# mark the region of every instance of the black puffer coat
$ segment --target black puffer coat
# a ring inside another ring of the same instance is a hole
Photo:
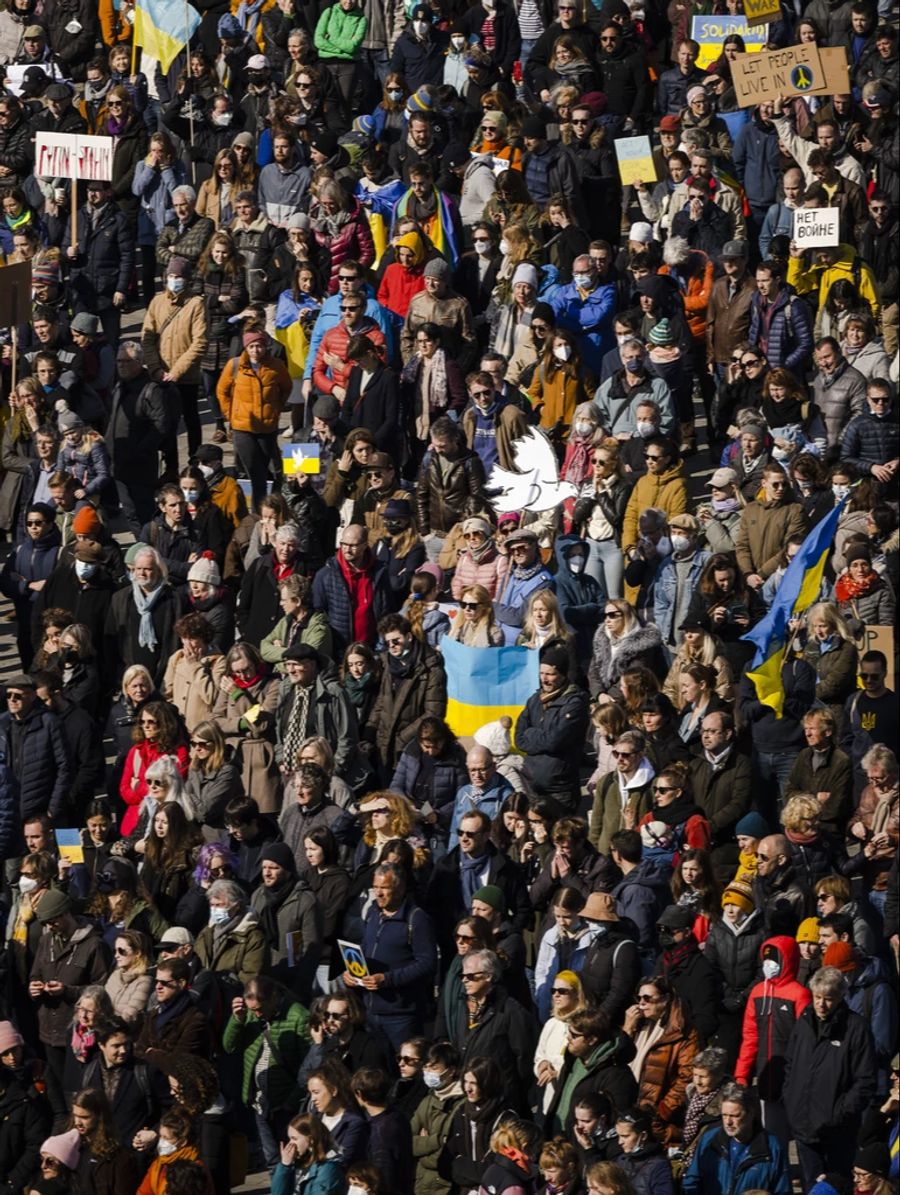
[[[207,342],[201,360],[201,369],[219,372],[234,355],[232,351],[233,326],[228,323],[229,318],[244,310],[249,300],[243,272],[220,269],[211,262],[205,272],[197,275],[194,285],[194,293],[203,295],[207,322]]]
[[[27,1189],[29,1179],[37,1170],[41,1144],[51,1131],[52,1113],[48,1099],[37,1088],[25,1069],[19,1072],[7,1072],[8,1080],[0,1097],[0,1173],[4,1178],[9,1189],[18,1191]]]
[[[32,171],[34,164],[34,156],[32,132],[25,119],[18,119],[0,131],[0,164],[9,168],[13,173],[4,177],[4,184],[20,187]]]
[[[25,720],[16,768],[16,778],[18,786],[18,810],[20,823],[31,817],[48,812],[53,815],[63,807],[69,791],[71,780],[71,772],[65,738],[58,718],[40,702],[36,700]],[[15,733],[10,714],[0,715],[0,755],[5,763],[11,760],[11,737]]]
[[[722,1000],[725,1011],[729,1013],[742,1012],[759,971],[759,950],[766,936],[761,916],[758,910],[754,910],[745,920],[736,934],[721,920],[713,920],[704,950],[704,957],[721,978],[723,993]]]

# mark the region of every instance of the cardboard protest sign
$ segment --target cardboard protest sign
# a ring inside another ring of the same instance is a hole
[[[108,181],[112,179],[114,146],[112,137],[85,136],[78,134],[52,133],[38,133],[35,142],[35,175],[40,178],[60,178]]]
[[[851,90],[847,53],[845,47],[819,47],[819,53],[824,73],[824,80],[821,86],[806,94],[818,95],[850,94]]]
[[[657,176],[650,143],[648,136],[621,138],[614,141],[622,185],[632,185],[639,180],[645,183],[656,181]]]
[[[32,290],[32,266],[30,261],[3,267],[0,271],[0,327],[5,328],[26,324],[31,320]]]
[[[739,108],[757,105],[763,101],[777,100],[780,96],[813,94],[825,82],[825,74],[818,48],[810,42],[773,51],[738,54],[732,62],[732,78]]]
[[[739,35],[743,38],[747,52],[756,52],[764,49],[766,43],[768,30],[765,24],[751,25],[745,16],[724,14],[719,16],[711,15],[693,15],[691,26],[691,37],[701,46],[696,66],[705,71],[721,54],[725,38],[733,34]]]
[[[894,664],[894,640],[895,630],[893,626],[887,625],[882,626],[868,625],[864,628],[864,644],[860,654],[871,651],[880,651],[886,656],[888,669],[885,683],[892,691],[896,689]]]
[[[840,212],[838,208],[813,209],[802,208],[794,210],[794,218],[792,239],[801,249],[837,246],[840,242],[839,234]]]
[[[759,22],[780,16],[780,0],[744,0],[743,5],[746,19],[751,22]]]

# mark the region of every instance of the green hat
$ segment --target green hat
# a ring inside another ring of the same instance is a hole
[[[475,892],[472,899],[488,905],[497,912],[502,913],[506,911],[506,903],[504,895],[501,889],[495,885],[486,885]]]
[[[665,346],[675,343],[675,338],[672,332],[668,319],[664,318],[655,325],[650,331],[648,337],[651,342],[656,345]]]
[[[51,889],[42,896],[37,905],[37,919],[41,924],[70,912],[73,908],[69,897],[62,891],[58,889]]]
[[[126,566],[130,567],[134,565],[137,556],[140,551],[150,548],[151,545],[138,541],[129,547],[125,555],[124,560]]]

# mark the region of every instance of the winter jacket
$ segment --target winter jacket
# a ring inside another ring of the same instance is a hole
[[[498,621],[503,627],[507,643],[514,643],[524,620],[527,601],[531,594],[540,589],[555,589],[554,581],[549,571],[543,567],[538,567],[537,571],[525,570],[530,575],[523,577],[518,575],[519,569],[514,565],[507,568],[494,602],[494,610]]]
[[[617,914],[635,928],[640,951],[644,961],[654,958],[657,938],[656,926],[662,911],[670,902],[669,881],[671,877],[671,869],[669,865],[648,857],[643,859],[616,884],[612,891]],[[616,798],[618,786],[614,783],[611,795],[613,802]],[[650,805],[649,791],[646,800]]]
[[[620,1026],[626,1010],[633,1002],[633,994],[643,972],[634,923],[621,915],[617,920],[599,923],[585,954],[580,973],[582,984],[590,1002],[607,1013],[613,1025]]]
[[[432,533],[443,537],[462,519],[477,514],[482,508],[484,501],[485,472],[480,459],[472,450],[465,449],[451,462],[433,452],[427,453],[421,466],[416,489],[419,531],[424,537]]]
[[[687,512],[687,491],[681,464],[674,464],[662,474],[656,475],[646,473],[638,479],[629,497],[624,516],[621,546],[624,552],[635,546],[639,538],[638,523],[640,513],[651,507],[662,509],[669,518]]]
[[[880,301],[877,282],[870,267],[860,260],[856,250],[851,244],[841,244],[839,256],[836,261],[826,266],[813,265],[806,269],[802,258],[789,258],[786,279],[787,283],[801,295],[809,293],[817,300],[818,309],[822,310],[832,285],[839,279],[853,283],[860,295],[870,306],[873,316],[877,322],[880,311]],[[865,217],[865,211],[855,223],[861,223]]]
[[[196,661],[186,659],[183,649],[179,649],[169,658],[162,689],[164,697],[178,708],[187,726],[192,727],[209,718],[219,694],[219,683],[224,673],[224,656],[218,653],[207,655]]]
[[[325,738],[334,753],[334,773],[354,788],[363,782],[368,770],[358,754],[358,729],[356,715],[345,690],[341,685],[335,673],[320,671],[315,680],[310,697],[308,713],[309,733]],[[276,759],[289,770],[292,766],[291,761],[284,759],[284,745],[294,704],[296,688],[291,680],[285,676],[280,682],[275,717],[277,736]]]
[[[691,762],[691,787],[694,798],[709,822],[711,838],[710,854],[714,869],[723,883],[732,877],[738,862],[738,852],[734,834],[736,823],[750,810],[752,789],[752,772],[749,758],[733,746],[724,762],[715,769],[703,753]]]
[[[328,288],[330,294],[336,294],[339,288],[338,275],[340,266],[350,260],[357,260],[365,267],[371,266],[375,259],[375,248],[365,211],[356,199],[350,199],[349,217],[341,226],[337,233],[331,234],[317,229],[314,221],[313,230],[316,244],[330,255],[330,276]],[[316,214],[313,209],[312,215],[315,222]]]
[[[404,364],[408,364],[414,356],[416,331],[426,322],[436,323],[442,329],[442,345],[448,357],[453,357],[463,370],[473,367],[478,349],[470,306],[466,300],[451,292],[441,298],[435,298],[423,290],[414,296],[410,302],[400,339],[400,352]]]
[[[207,344],[201,360],[201,369],[218,374],[229,366],[230,350],[234,327],[228,320],[245,309],[248,303],[248,296],[242,270],[235,268],[230,270],[220,269],[210,260],[205,271],[195,277],[193,289],[204,298],[207,326]]]
[[[136,165],[131,185],[132,192],[139,200],[137,243],[143,247],[155,246],[157,237],[164,227],[175,220],[172,204],[172,194],[176,188],[185,184],[187,175],[183,161],[176,159],[168,166],[160,170],[146,161],[140,161]]]
[[[589,841],[604,855],[608,855],[612,834],[624,828],[623,815],[627,809],[634,825],[650,810],[652,803],[651,791],[652,768],[650,768],[644,781],[638,773],[632,779],[637,782],[629,786],[629,797],[624,809],[621,801],[618,777],[616,769],[600,777],[595,792],[590,817]]]
[[[763,499],[748,503],[743,511],[735,545],[738,566],[745,575],[757,574],[767,579],[779,565],[784,546],[792,536],[804,537],[808,529],[808,519],[803,509],[798,503],[778,499],[771,501]]]
[[[443,1177],[443,1152],[449,1138],[455,1114],[463,1105],[465,1100],[460,1083],[456,1080],[448,1086],[429,1091],[418,1105],[411,1119],[412,1145],[416,1166],[415,1195],[448,1195],[451,1188],[448,1180]]]
[[[364,993],[365,1004],[370,1016],[422,1017],[430,997],[438,960],[434,926],[426,912],[417,906],[411,897],[406,897],[399,909],[387,914],[375,904],[371,905],[365,918],[361,945],[371,974],[383,974],[386,980],[377,990]]]
[[[781,181],[780,154],[776,129],[772,123],[764,124],[759,115],[759,111],[755,109],[736,137],[731,156],[737,176],[743,187],[751,208],[758,214],[765,212],[775,199],[778,185]]]
[[[72,777],[72,767],[61,721],[37,699],[20,727],[13,727],[10,713],[0,714],[0,759],[13,773],[13,790],[16,795],[16,817],[18,825],[46,813],[54,816],[66,808]],[[18,737],[19,745],[17,750],[14,741]]]
[[[383,765],[393,768],[405,747],[416,737],[421,719],[427,715],[443,717],[446,706],[446,679],[442,659],[435,650],[423,644],[417,644],[412,649],[416,657],[405,676],[394,679],[387,660],[383,669],[379,690],[365,729],[364,737],[375,742]]]
[[[608,857],[598,852],[588,843],[579,862],[571,867],[566,876],[561,879],[553,874],[553,853],[549,854],[539,874],[529,888],[529,897],[533,907],[545,915],[542,930],[552,923],[548,912],[556,892],[561,888],[573,888],[586,900],[590,894],[597,891],[611,892],[620,877],[619,869]]]
[[[760,948],[760,957],[765,947],[772,946],[780,956],[781,972],[774,980],[762,980],[752,988],[744,1010],[742,1043],[735,1071],[736,1081],[748,1087],[753,1077],[757,1078],[761,1098],[776,1101],[781,1099],[784,1084],[786,1059],[796,1022],[811,1001],[810,993],[796,978],[800,960],[799,950],[794,939],[786,936],[765,939]]]
[[[96,6],[84,0],[47,0],[42,12],[42,24],[46,28],[48,43],[53,53],[67,70],[67,76],[81,81],[85,78],[86,64],[93,55],[99,32]]]
[[[538,1035],[534,1015],[506,993],[502,986],[495,986],[490,992],[478,1023],[470,1027],[465,998],[461,999],[451,1014],[446,1027],[448,1039],[456,1046],[462,1056],[462,1072],[476,1057],[492,1057],[499,1067],[503,1077],[508,1099],[514,1092],[517,1105],[531,1081],[531,1066]]]
[[[185,226],[176,221],[166,222],[159,232],[156,242],[156,259],[158,264],[164,268],[170,257],[182,257],[195,266],[216,230],[212,220],[194,213]]]
[[[611,283],[599,283],[584,299],[573,281],[555,293],[550,301],[559,325],[577,335],[583,363],[596,377],[600,376],[603,355],[614,347],[613,320],[616,307],[616,286]]]
[[[360,393],[364,373],[358,366],[351,368],[346,384],[346,392],[342,412],[342,422],[348,432],[362,427],[371,432],[379,452],[396,453],[401,429],[400,406],[398,382],[396,373],[383,364],[379,364],[369,378],[364,391]]]
[[[692,1077],[694,1058],[699,1048],[697,1034],[687,1023],[685,1010],[677,997],[673,997],[665,1022],[663,1034],[645,1055],[639,1080],[638,1105],[654,1115],[654,1136],[663,1142],[676,1143],[680,1135],[677,1123],[682,1112],[686,1088]]]
[[[855,1133],[863,1112],[875,1095],[877,1063],[870,1029],[864,1018],[854,1013],[843,1000],[826,1021],[820,1021],[810,1006],[797,1019],[787,1050],[783,1097],[793,1138],[813,1146],[822,1143],[831,1132]]]
[[[390,64],[390,70],[403,76],[411,93],[423,85],[439,86],[442,81],[444,59],[449,37],[445,32],[432,27],[425,41],[419,41],[408,26],[400,35],[393,49]]]
[[[209,1058],[212,1045],[212,1034],[207,1015],[190,992],[175,998],[182,1003],[175,1015],[167,1017],[161,1026],[158,1013],[148,1013],[135,1041],[134,1054],[137,1059],[152,1061],[162,1055],[189,1054]]]
[[[607,1039],[599,1044],[590,1055],[578,1060],[566,1049],[562,1067],[554,1085],[554,1094],[547,1111],[547,1123],[555,1132],[572,1133],[575,1106],[585,1095],[601,1092],[609,1098],[615,1110],[621,1113],[634,1106],[637,1093],[637,1085],[628,1065],[634,1057],[634,1044],[622,1031],[611,1031]]]
[[[325,614],[331,627],[335,658],[339,657],[355,638],[354,631],[354,612],[351,605],[350,593],[336,556],[332,556],[316,573],[313,581],[312,600],[314,609]],[[375,561],[371,573],[373,592],[373,611],[376,622],[394,609],[393,599],[388,580],[386,566]]]
[[[286,241],[286,232],[272,223],[264,212],[260,212],[248,225],[244,225],[238,220],[233,221],[230,230],[237,250],[244,258],[246,273],[246,283],[251,302],[274,302],[282,288],[272,284],[272,263],[275,250]]]
[[[637,1195],[671,1195],[674,1190],[671,1166],[663,1147],[656,1142],[652,1141],[627,1154],[623,1154],[617,1158],[616,1163],[627,1175]]]
[[[455,795],[450,825],[449,848],[458,845],[459,826],[462,819],[474,810],[482,811],[493,821],[499,814],[504,803],[513,793],[513,788],[507,779],[496,771],[482,792],[477,792],[471,783],[464,783]]]
[[[827,747],[822,765],[817,770],[814,766],[814,752],[810,746],[802,749],[794,762],[785,786],[785,800],[798,793],[825,792],[830,795],[821,807],[822,828],[832,832],[840,832],[848,823],[848,818],[852,808],[852,765],[848,756],[833,743]],[[837,716],[839,726],[843,715],[842,709]]]
[[[457,922],[472,911],[464,902],[460,872],[460,848],[456,847],[445,854],[436,864],[427,884],[423,905],[434,921],[442,954],[446,958],[450,958],[454,949],[453,934]],[[509,917],[513,929],[520,932],[533,924],[533,913],[521,868],[490,844],[486,850],[485,868],[480,877],[482,884],[498,887],[504,895],[505,914]]]
[[[281,778],[276,759],[276,709],[279,687],[277,678],[264,670],[259,679],[246,688],[235,686],[226,691],[220,691],[213,713],[213,717],[234,752],[234,762],[240,769],[245,792],[253,793],[263,813],[274,813],[281,807],[282,787]],[[258,707],[256,716],[252,723],[244,716],[254,707]]]
[[[535,1001],[539,1018],[542,1023],[552,1014],[552,985],[558,973],[565,968],[580,974],[588,951],[597,931],[597,925],[585,921],[576,927],[576,934],[573,939],[570,934],[567,940],[565,962],[560,957],[560,928],[554,924],[545,931],[539,942],[534,973]]]
[[[613,53],[603,52],[599,55],[600,89],[608,98],[608,111],[613,114],[632,119],[636,128],[641,128],[652,103],[652,88],[644,51],[629,40],[623,40]]]
[[[745,1012],[754,982],[759,972],[759,952],[765,938],[761,914],[754,909],[736,929],[721,919],[712,920],[704,948],[704,957],[717,973],[722,989],[722,1009],[727,1014],[733,1015]]]
[[[157,640],[156,648],[142,647],[139,642],[140,616],[134,603],[132,590],[130,586],[115,593],[110,604],[105,627],[105,650],[109,651],[109,659],[118,660],[122,672],[136,662],[147,667],[157,687],[162,686],[166,665],[177,646],[174,625],[180,615],[179,602],[174,590],[166,584],[164,591],[156,601],[151,612]]]
[[[66,1045],[75,1007],[81,988],[89,984],[101,984],[110,968],[109,951],[104,941],[91,922],[84,918],[76,918],[76,926],[71,936],[63,942],[46,927],[40,937],[29,981],[59,981],[64,989],[57,995],[42,994],[37,1004],[37,1017],[40,1039],[46,1046],[61,1047]]]
[[[286,1166],[279,1161],[273,1173],[271,1191],[272,1195],[295,1195],[299,1191],[301,1195],[340,1195],[347,1188],[343,1168],[337,1158],[330,1156],[320,1162],[314,1162],[301,1174],[294,1165]]]
[[[199,296],[190,297],[174,296],[167,291],[153,297],[147,309],[141,334],[141,342],[145,357],[145,366],[151,377],[158,381],[165,372],[173,375],[171,379],[182,384],[200,383],[200,360],[206,347],[207,331],[204,303]]]
[[[848,423],[853,417],[867,411],[866,398],[866,378],[845,361],[838,368],[829,378],[817,371],[812,384],[812,401],[818,408],[825,423],[829,450],[836,452],[841,445],[842,434]]]
[[[626,435],[633,436],[637,435],[635,411],[641,400],[651,400],[660,408],[660,431],[666,435],[674,434],[677,427],[677,417],[671,391],[663,379],[646,373],[637,384],[626,389],[623,383],[624,376],[633,382],[636,375],[628,373],[623,368],[615,373],[598,387],[592,403],[593,412],[603,428],[612,436]]]
[[[177,408],[173,407],[168,389],[152,381],[147,371],[143,369],[136,379],[126,382],[120,381],[113,390],[112,407],[106,433],[116,477],[153,491],[157,484],[159,473],[159,450],[164,438],[172,431],[179,414]]]
[[[33,134],[26,119],[11,121],[0,133],[0,165],[6,166],[10,172],[4,179],[7,185],[21,187],[32,171],[34,164]]]
[[[697,943],[689,938],[686,951],[681,947],[664,950],[655,972],[667,979],[685,1009],[691,1025],[695,1028],[700,1044],[707,1044],[712,1041],[718,1024],[718,1012],[721,1002],[721,994],[718,975],[706,960]]]
[[[223,936],[216,937],[212,926],[207,926],[202,930],[195,943],[195,951],[202,968],[235,978],[242,984],[268,968],[269,951],[258,923],[258,916],[254,910],[248,909],[236,924],[229,926]]]
[[[468,775],[465,765],[465,753],[455,740],[450,743],[442,756],[429,758],[425,774],[428,778],[429,786],[427,800],[436,812],[442,813],[441,820],[446,823],[453,808],[457,792],[468,783]],[[423,753],[417,739],[410,742],[399,757],[389,786],[391,791],[404,794],[416,803],[420,789],[420,775],[423,769]]]
[[[794,286],[780,288],[773,305],[773,312],[766,337],[762,301],[758,292],[752,296],[750,325],[747,340],[759,349],[765,339],[765,354],[771,368],[787,368],[798,376],[802,376],[810,361],[813,347],[813,316],[807,304],[798,298]]]
[[[492,548],[476,562],[469,551],[465,549],[460,552],[451,584],[451,590],[454,600],[459,601],[463,593],[475,585],[481,585],[487,590],[491,598],[496,597],[508,569],[509,557],[500,553],[498,549]]]
[[[754,277],[747,275],[740,281],[735,297],[730,297],[730,285],[728,277],[719,278],[714,282],[707,311],[706,328],[708,355],[718,365],[729,364],[732,353],[739,343],[747,339],[750,326],[752,299],[756,289]]]
[[[104,206],[95,224],[88,207],[81,207],[77,214],[77,238],[78,254],[70,259],[70,284],[76,297],[75,302],[80,309],[92,312],[107,310],[112,307],[114,294],[126,294],[130,286],[135,256],[134,236],[129,218],[111,201]],[[70,247],[71,242],[68,222],[67,231],[63,239],[63,253]]]
[[[530,697],[516,722],[515,737],[517,749],[525,755],[524,775],[537,794],[558,799],[573,808],[579,789],[579,760],[590,717],[587,698],[584,690],[570,684],[557,696],[545,704],[539,691]]]
[[[27,1064],[6,1073],[0,1094],[0,1172],[4,1177],[9,1192],[29,1189],[29,1179],[37,1170],[41,1144],[51,1132],[52,1117],[51,1106],[43,1089],[44,1079],[33,1080]]]
[[[681,1188],[685,1195],[735,1195],[756,1190],[764,1190],[771,1195],[790,1195],[791,1189],[787,1152],[776,1136],[761,1129],[751,1138],[746,1152],[735,1166],[732,1139],[728,1137],[723,1129],[714,1127],[704,1132],[693,1154],[690,1165],[682,1179]]]
[[[846,427],[841,440],[840,451],[841,460],[854,466],[861,475],[870,475],[872,466],[897,459],[900,454],[900,432],[896,406],[883,417],[878,417],[867,410],[852,418]]]
[[[272,1112],[292,1109],[302,1096],[295,1078],[309,1047],[308,1010],[293,997],[285,994],[273,1019],[267,1022],[260,1019],[254,1011],[248,1011],[241,1022],[231,1015],[223,1030],[222,1047],[226,1054],[242,1054],[242,1078],[241,1099],[249,1107],[258,1089],[257,1067],[264,1050],[268,1049],[268,1064],[264,1072],[266,1103]]]
[[[348,61],[354,60],[365,36],[367,21],[365,14],[357,9],[347,12],[338,4],[334,4],[323,11],[316,25],[314,36],[314,43],[320,59]]]
[[[593,640],[593,652],[588,671],[589,686],[592,696],[609,691],[615,686],[624,672],[637,665],[648,667],[658,672],[662,663],[661,654],[662,637],[659,629],[653,622],[643,626],[638,625],[620,640],[614,658],[612,651],[612,645],[603,625],[599,626]]]
[[[264,356],[257,367],[252,366],[245,350],[239,358],[226,363],[216,388],[217,396],[225,419],[234,430],[259,435],[271,435],[277,432],[279,419],[286,406],[292,390],[292,382],[286,366],[279,360],[269,355]]]

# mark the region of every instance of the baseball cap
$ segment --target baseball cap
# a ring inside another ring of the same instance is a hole
[[[737,484],[738,478],[736,471],[729,467],[721,467],[716,469],[705,484],[709,487],[720,489]]]

